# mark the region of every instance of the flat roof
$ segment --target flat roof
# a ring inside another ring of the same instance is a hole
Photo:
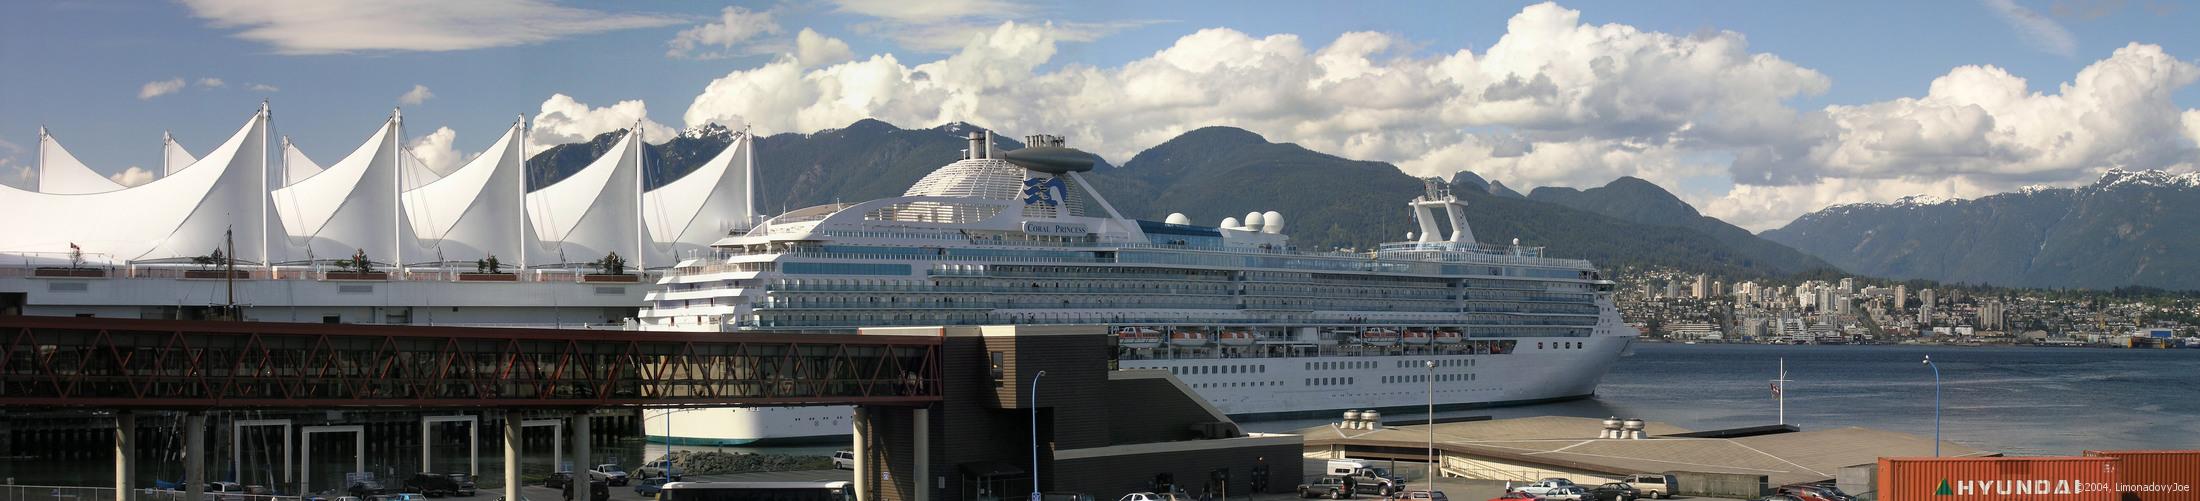
[[[1763,474],[1775,485],[1833,479],[1841,467],[1875,462],[1880,457],[1913,457],[1933,455],[1933,441],[1928,437],[1875,429],[1851,427],[1727,438],[1674,437],[1692,431],[1661,422],[1646,422],[1644,439],[1598,439],[1604,419],[1554,416],[1435,424],[1437,447],[1451,454],[1482,457],[1493,461],[1617,475],[1678,471]],[[1419,450],[1428,446],[1428,425],[1388,426],[1381,430],[1347,430],[1325,425],[1298,430],[1309,447],[1343,446],[1348,452],[1355,447]],[[1993,453],[1943,441],[1940,452],[1944,456],[1987,456]]]

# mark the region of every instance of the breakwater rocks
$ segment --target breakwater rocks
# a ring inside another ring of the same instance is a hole
[[[776,454],[732,453],[708,451],[674,451],[670,456],[671,461],[686,475],[784,471],[829,469],[834,467],[831,458],[823,456],[807,456]],[[656,460],[661,462],[665,458],[661,456]]]

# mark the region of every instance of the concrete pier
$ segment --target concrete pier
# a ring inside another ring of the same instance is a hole
[[[573,454],[574,459],[573,472],[575,480],[581,488],[576,489],[576,499],[584,497],[591,477],[588,473],[593,466],[590,454],[591,436],[591,413],[587,411],[582,411],[573,415],[572,422],[575,447]]]
[[[520,449],[522,437],[523,417],[517,411],[505,413],[503,420],[503,464],[502,462],[504,483],[502,500],[521,500],[520,488],[523,482],[520,478]]]
[[[187,500],[202,500],[206,481],[205,470],[207,452],[205,445],[206,413],[194,411],[187,414],[184,421],[185,443],[185,450],[183,455],[185,475],[184,486]]]
[[[125,411],[116,413],[113,435],[115,462],[115,484],[116,494],[115,501],[136,501],[138,496],[132,483],[136,477],[137,464],[136,451],[136,419],[134,414]]]

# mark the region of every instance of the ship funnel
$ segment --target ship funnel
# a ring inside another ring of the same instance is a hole
[[[972,132],[967,136],[968,146],[966,152],[966,159],[972,159],[972,160],[985,158],[986,136],[978,132]]]
[[[1645,435],[1643,430],[1646,426],[1646,422],[1638,418],[1629,418],[1622,423],[1623,438],[1634,439],[1643,439]]]

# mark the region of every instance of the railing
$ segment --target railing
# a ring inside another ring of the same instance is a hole
[[[105,271],[105,277],[66,277],[71,278],[170,279],[207,280],[224,280],[223,267],[144,265],[105,266],[84,266],[79,269]],[[323,280],[331,273],[345,273],[334,267],[241,265],[234,267],[235,280],[290,280],[313,281]],[[476,274],[473,268],[404,268],[400,267],[374,270],[386,275],[385,281],[410,281],[414,282],[459,281],[462,274]],[[560,269],[536,269],[505,272],[515,277],[511,282],[581,282],[583,276],[591,274],[590,270]],[[33,278],[40,268],[58,268],[54,266],[24,266],[0,265],[0,278]],[[660,270],[636,270],[628,272],[646,284],[665,272]]]
[[[1141,350],[1127,349],[1118,354],[1118,360],[1131,361],[1238,359],[1297,358],[1426,355],[1504,355],[1513,353],[1514,347],[1498,348],[1505,343],[1517,343],[1510,340],[1475,340],[1454,344],[1440,344],[1376,346],[1360,344],[1307,344],[1276,343],[1234,347],[1216,345],[1194,348],[1167,346]]]

